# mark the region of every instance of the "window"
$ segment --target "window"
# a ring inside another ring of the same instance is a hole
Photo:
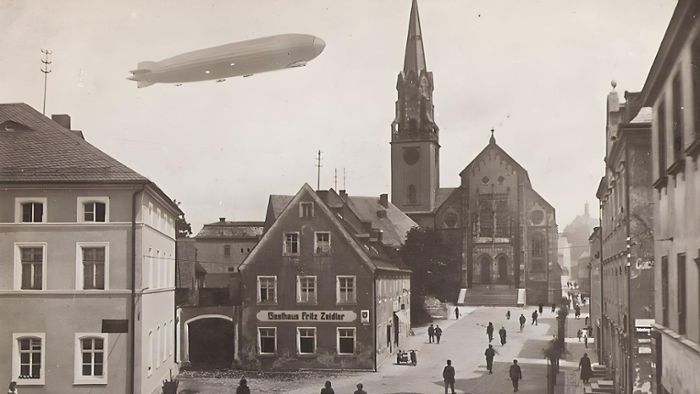
[[[666,171],[666,119],[665,102],[662,101],[659,105],[657,111],[657,133],[658,155],[658,160],[659,178],[664,178]]]
[[[74,384],[107,384],[107,361],[105,351],[107,348],[107,336],[102,334],[92,334],[76,333],[75,369]]]
[[[46,223],[46,214],[47,198],[42,198],[31,197],[29,198],[15,198],[15,222],[20,223]]]
[[[225,245],[224,248],[224,256],[228,257],[231,256],[231,246],[229,245]]]
[[[662,323],[664,327],[669,327],[669,301],[668,286],[669,282],[668,273],[668,256],[662,256],[661,261],[661,285],[662,307]]]
[[[78,197],[78,222],[108,222],[109,220],[108,206],[109,198],[107,197]]]
[[[17,381],[19,385],[43,385],[45,380],[43,369],[45,362],[45,333],[13,333],[12,379]]]
[[[306,354],[314,354],[316,351],[316,328],[297,328],[297,346],[299,354],[303,355]]]
[[[494,230],[495,230],[494,223],[495,225],[494,208],[494,201],[489,197],[484,196],[480,196],[479,201],[478,224],[479,232],[478,236],[483,237],[491,237],[495,236]]]
[[[167,322],[164,322],[163,326],[162,341],[161,349],[161,353],[162,363],[163,361],[164,365],[167,359],[167,354],[168,338],[169,336]]]
[[[268,328],[259,327],[258,330],[258,346],[260,354],[272,354],[276,353],[276,328],[272,327]]]
[[[326,254],[330,253],[330,232],[315,232],[315,247],[314,249],[316,254]]]
[[[299,255],[299,233],[295,232],[293,233],[284,233],[284,255]]]
[[[686,307],[686,255],[680,252],[677,256],[677,270],[678,292],[678,334],[683,335],[687,334],[686,325],[687,310]]]
[[[682,95],[681,73],[679,71],[674,78],[672,87],[673,101],[673,162],[683,159],[684,140],[683,137],[684,122],[683,118],[684,114],[684,109]]]
[[[173,325],[173,321],[171,318],[170,322],[170,326],[171,328],[169,332],[169,340],[168,355],[171,356],[172,356],[173,352],[174,338],[174,331],[172,331],[176,328]]]
[[[98,289],[102,290],[108,288],[107,281],[108,244],[102,243],[77,243],[77,256],[78,260],[77,264],[76,289],[82,289],[89,290]]]
[[[337,276],[337,304],[344,304],[355,303],[356,301],[355,280],[355,276]]]
[[[534,233],[531,239],[531,254],[533,258],[541,258],[545,257],[545,253],[544,236],[539,233]]]
[[[304,218],[308,218],[313,217],[314,213],[314,206],[312,202],[301,202],[300,205],[300,217]]]
[[[297,276],[297,303],[306,303],[315,304],[317,301],[316,276]]]
[[[416,186],[412,184],[408,186],[407,197],[408,204],[416,204],[417,202],[417,195]]]
[[[28,243],[17,246],[19,264],[16,267],[19,274],[19,283],[16,283],[16,288],[23,290],[40,290],[44,288],[44,275],[45,267],[44,263],[45,251],[45,244],[34,244]]]
[[[355,338],[356,328],[337,328],[337,350],[338,354],[354,354],[355,350]]]
[[[276,290],[276,276],[258,276],[258,303],[277,303]]]
[[[156,333],[154,343],[155,345],[153,351],[153,358],[155,361],[155,365],[156,369],[160,367],[161,361],[160,357],[159,357],[161,350],[161,328],[159,324],[156,328]]]

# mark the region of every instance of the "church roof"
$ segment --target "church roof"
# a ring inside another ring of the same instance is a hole
[[[95,147],[76,134],[43,115],[25,103],[12,103],[10,104],[0,104],[0,122],[3,126],[0,130],[0,181],[7,182],[85,182],[98,183],[121,182],[148,182],[147,178],[139,174]]]
[[[458,189],[459,188],[454,187],[452,188],[438,188],[436,195],[436,200],[435,204],[436,208],[439,208],[450,196],[454,191]]]
[[[485,155],[488,150],[492,148],[502,155],[517,169],[524,174],[527,185],[531,185],[531,183],[528,172],[514,159],[504,150],[497,144],[493,132],[490,138],[489,143],[460,173],[460,176],[466,172],[475,163],[484,155]]]
[[[415,72],[418,76],[422,71],[427,70],[421,30],[419,14],[418,11],[417,0],[413,0],[410,14],[408,35],[407,39],[403,73],[407,74],[411,71]]]

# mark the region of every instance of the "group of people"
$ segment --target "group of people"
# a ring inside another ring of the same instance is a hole
[[[440,343],[440,339],[442,335],[442,330],[439,326],[439,325],[434,326],[431,323],[428,329],[428,335],[429,343],[431,343],[435,342],[438,344]]]
[[[323,388],[321,390],[321,394],[335,394],[334,390],[330,381],[326,381]],[[359,382],[356,386],[357,388],[358,389],[354,391],[354,394],[367,394],[367,393],[363,388],[363,384]]]

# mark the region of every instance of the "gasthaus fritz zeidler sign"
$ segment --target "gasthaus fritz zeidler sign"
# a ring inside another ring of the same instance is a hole
[[[357,317],[356,313],[352,311],[319,311],[315,310],[303,311],[261,310],[256,315],[258,321],[267,322],[329,322],[333,323],[346,322],[354,322]]]

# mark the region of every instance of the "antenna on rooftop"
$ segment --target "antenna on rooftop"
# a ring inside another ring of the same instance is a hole
[[[44,59],[41,60],[42,64],[41,72],[44,74],[44,86],[43,103],[42,114],[45,115],[46,100],[47,90],[47,79],[48,75],[52,70],[49,69],[49,65],[52,63],[49,59],[49,57],[52,53],[52,51],[45,49],[41,49],[41,53],[44,55]]]
[[[346,190],[347,190],[346,185],[346,171],[344,167],[343,170],[343,189]]]
[[[335,168],[334,171],[334,190],[338,191],[337,184],[338,176],[337,172],[337,168]]]
[[[316,163],[317,170],[317,190],[320,190],[320,170],[322,166],[321,163],[321,154],[322,154],[321,150],[319,150],[317,156],[317,165]]]

